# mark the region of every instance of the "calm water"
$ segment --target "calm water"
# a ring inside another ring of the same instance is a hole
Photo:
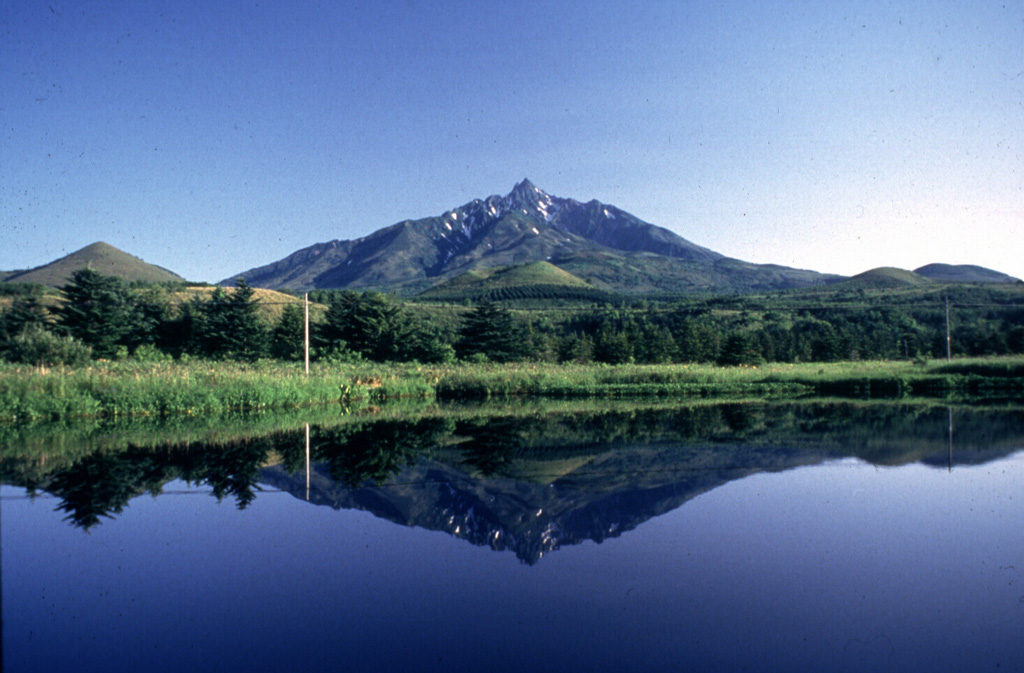
[[[3,671],[357,670],[434,671],[487,670],[1024,671],[1024,418],[1020,412],[955,410],[951,437],[948,410],[846,405],[728,406],[694,409],[354,421],[311,428],[307,478],[305,431],[295,429],[241,442],[204,441],[66,454],[51,449],[46,459],[7,449],[0,492]]]

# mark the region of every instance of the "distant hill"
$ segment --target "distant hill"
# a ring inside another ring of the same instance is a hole
[[[97,242],[59,259],[42,266],[30,270],[15,272],[4,279],[5,282],[38,283],[53,287],[62,287],[76,270],[90,268],[102,274],[122,277],[129,281],[162,282],[184,282],[184,278],[163,268],[147,263],[140,259],[104,242]]]
[[[932,280],[915,272],[893,267],[880,267],[863,272],[844,280],[835,283],[830,287],[837,288],[874,289],[917,287],[932,284]]]
[[[936,263],[926,265],[914,270],[916,274],[938,281],[953,283],[1009,283],[1020,282],[1020,280],[1006,274],[983,267],[972,265],[953,265]]]
[[[545,261],[513,266],[471,270],[417,296],[422,299],[456,301],[467,299],[476,300],[485,299],[496,300],[519,299],[561,299],[605,301],[613,297],[610,293],[596,288],[590,283],[567,272]]]
[[[276,323],[280,318],[286,305],[292,304],[300,307],[303,306],[303,298],[271,290],[256,288],[253,293],[260,315],[271,323]],[[183,303],[197,300],[208,300],[216,288],[212,286],[188,286],[176,291],[171,294],[172,302]],[[326,309],[322,305],[310,302],[311,316],[321,314]],[[236,288],[222,288],[230,296]]]
[[[276,262],[239,273],[222,282],[229,285],[242,276],[253,286],[294,290],[343,288],[383,290],[406,295],[416,294],[471,271],[546,261],[606,291],[631,293],[656,292],[728,292],[793,288],[825,283],[840,277],[772,265],[755,265],[733,259],[693,243],[664,228],[646,222],[614,206],[592,200],[586,203],[549,195],[524,178],[508,195],[477,199],[438,216],[400,222],[358,239],[323,242],[300,250]]]
[[[548,262],[543,261],[520,265],[490,269],[473,270],[446,283],[445,287],[457,287],[461,285],[481,285],[490,287],[534,285],[562,285],[574,287],[592,287],[589,283],[559,268]]]

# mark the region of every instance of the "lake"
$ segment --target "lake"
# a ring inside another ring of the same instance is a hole
[[[95,426],[58,433],[9,432],[0,467],[0,531],[3,671],[339,671],[344,670],[427,671],[717,671],[1024,671],[1024,413],[1020,409],[819,402],[637,406],[433,407],[399,413],[382,409],[317,418],[308,428],[292,419],[250,434],[238,428],[267,426],[267,420],[236,420],[234,429]]]

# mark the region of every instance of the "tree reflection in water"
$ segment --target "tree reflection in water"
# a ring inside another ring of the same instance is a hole
[[[353,417],[331,426],[312,426],[309,452],[318,472],[348,490],[386,485],[400,472],[428,462],[441,478],[465,481],[501,479],[560,487],[554,490],[580,499],[580,489],[605,497],[614,492],[619,503],[664,488],[678,492],[711,488],[753,471],[776,470],[850,455],[876,464],[922,463],[938,465],[986,462],[1024,446],[1024,414],[1019,410],[957,410],[955,450],[950,460],[948,408],[846,403],[733,404],[662,408],[615,408],[593,411],[511,413],[498,407],[494,415],[447,413],[408,419]],[[3,482],[60,497],[59,508],[73,525],[87,530],[122,513],[131,499],[147,492],[157,496],[171,479],[209,487],[217,500],[231,498],[240,510],[250,505],[273,470],[275,480],[305,472],[306,453],[304,428],[236,440],[94,451],[65,464],[40,458],[28,466],[24,457],[2,456],[0,476]],[[482,501],[488,486],[465,486],[464,493]]]

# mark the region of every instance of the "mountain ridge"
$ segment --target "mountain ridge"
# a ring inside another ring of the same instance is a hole
[[[398,222],[357,239],[328,241],[303,248],[278,261],[238,273],[221,282],[229,285],[244,277],[251,286],[293,290],[342,288],[384,290],[413,295],[469,270],[546,261],[604,289],[624,291],[734,291],[754,288],[781,289],[825,283],[840,277],[774,265],[757,265],[732,259],[690,241],[665,228],[650,224],[615,206],[594,200],[586,202],[551,196],[524,177],[508,194],[476,199],[436,216]],[[595,267],[610,259],[620,262],[622,279],[601,278],[602,270]],[[687,280],[696,273],[699,280]]]
[[[1019,279],[997,271],[976,265],[956,265],[936,263],[930,263],[914,270],[915,274],[940,282],[987,283],[995,283],[1022,282]]]

